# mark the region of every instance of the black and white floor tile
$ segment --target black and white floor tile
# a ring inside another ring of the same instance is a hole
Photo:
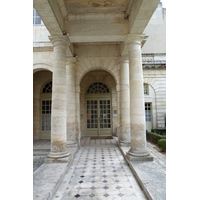
[[[85,200],[89,199],[96,200],[106,199],[107,200],[131,200],[146,199],[142,191],[139,187],[136,181],[122,155],[117,145],[105,145],[101,144],[97,145],[93,145],[86,144],[82,148],[77,155],[72,164],[68,172],[64,178],[56,194],[53,199],[56,200],[66,200],[70,199]]]

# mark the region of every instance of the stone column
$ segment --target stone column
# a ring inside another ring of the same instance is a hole
[[[141,35],[131,34],[127,36],[126,42],[128,46],[129,58],[129,69],[130,91],[130,123],[131,143],[131,147],[128,153],[127,152],[127,157],[130,159],[136,157],[147,157],[149,154],[146,147],[146,134],[145,113],[144,102],[143,79],[142,61],[141,50],[141,43],[145,35]]]
[[[130,145],[130,105],[129,86],[129,63],[128,56],[122,56],[120,60],[120,76],[121,90],[120,92],[121,96],[120,100],[121,108],[121,116],[120,120],[121,122],[121,126],[120,128],[121,132],[120,145],[122,146],[126,146]]]
[[[76,107],[75,105],[76,109],[76,117],[77,131],[77,135],[76,137],[78,141],[78,146],[81,147],[80,139],[81,139],[80,123],[80,86],[76,86],[76,90],[74,91],[76,91],[75,95],[76,101]]]
[[[121,114],[120,109],[120,85],[118,85],[120,84],[116,85],[117,99],[117,118],[118,124],[117,125],[117,129],[118,143],[119,143],[121,137],[121,133],[120,124],[121,123],[120,118]]]
[[[53,70],[52,91],[52,98],[51,119],[51,150],[49,155],[47,157],[55,159],[53,158],[60,159],[58,158],[68,157],[70,153],[67,150],[66,126],[66,71],[66,50],[69,45],[69,43],[66,36],[50,36],[49,38],[51,41],[53,45],[54,51]]]
[[[75,70],[76,64],[75,66],[76,58],[71,57],[73,58],[67,58],[66,69],[66,82],[67,86],[66,90],[67,96],[67,142],[68,146],[74,147],[77,146],[76,129],[76,111],[75,106],[76,102],[75,93]]]

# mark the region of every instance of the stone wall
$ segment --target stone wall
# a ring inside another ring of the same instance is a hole
[[[165,127],[164,116],[166,112],[166,69],[143,69],[144,83],[146,83],[150,85],[153,89],[155,93],[155,108],[153,109],[156,109],[156,128],[161,128]],[[154,125],[153,127],[155,127]]]

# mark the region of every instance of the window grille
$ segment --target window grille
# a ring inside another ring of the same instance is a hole
[[[51,100],[43,100],[42,103],[42,131],[50,131],[51,129]]]
[[[50,96],[52,92],[52,81],[51,81],[46,84],[45,85],[42,90],[42,94],[45,94],[41,96],[44,97],[46,98],[42,100],[42,109],[41,107],[42,115],[42,131],[51,131],[51,102],[52,104],[51,98]],[[47,97],[49,98],[47,99],[46,99]],[[48,93],[49,95],[47,95]]]
[[[110,92],[108,87],[103,83],[99,82],[96,82],[92,84],[88,87],[87,92],[88,94],[99,93],[109,93]]]
[[[47,83],[43,88],[42,93],[52,93],[52,81],[51,81]]]
[[[149,95],[149,88],[148,84],[144,83],[144,94]]]
[[[146,122],[151,122],[151,103],[145,103],[145,116]]]

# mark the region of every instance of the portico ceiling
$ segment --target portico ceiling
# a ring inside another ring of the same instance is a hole
[[[117,43],[122,43],[122,47],[127,34],[133,33],[134,34],[142,34],[144,30],[155,10],[160,0],[33,0],[33,5],[36,10],[44,23],[46,27],[52,36],[67,35],[72,45],[70,49],[73,49],[73,43],[96,43],[100,42]]]
[[[117,12],[124,12],[126,9],[128,5],[129,0],[89,0],[91,1],[85,0],[64,0],[68,13],[72,14],[83,13],[98,13]]]

